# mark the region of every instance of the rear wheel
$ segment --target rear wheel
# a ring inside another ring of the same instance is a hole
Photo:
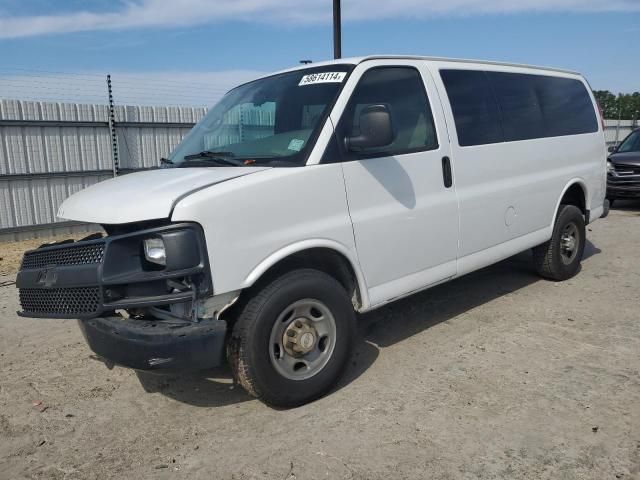
[[[320,271],[309,269],[301,269],[286,274],[265,285],[241,308],[228,345],[228,357],[235,379],[252,395],[273,406],[282,407],[293,407],[309,402],[327,393],[340,377],[348,361],[355,328],[355,313],[346,291],[334,278]]]
[[[538,246],[533,249],[535,268],[541,276],[548,279],[558,281],[565,280],[574,276],[579,270],[584,250],[586,238],[584,217],[580,209],[572,205],[561,205],[558,213],[551,240]]]

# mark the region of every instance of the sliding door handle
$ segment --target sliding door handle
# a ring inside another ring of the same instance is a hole
[[[443,180],[445,188],[450,188],[453,182],[450,158],[445,155],[442,159]]]

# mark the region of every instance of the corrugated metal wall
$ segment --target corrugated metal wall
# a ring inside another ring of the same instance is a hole
[[[636,121],[635,127],[633,120],[610,120],[608,118],[605,122],[605,138],[608,146],[616,145],[623,141],[631,132],[631,131],[638,126]]]
[[[97,182],[113,177],[113,163],[107,106],[9,100],[1,100],[0,105],[0,241],[90,230],[96,227],[62,222],[56,216],[59,205],[70,195]],[[156,167],[161,156],[167,156],[189,130],[205,113],[205,108],[185,107],[147,107],[117,106],[115,111],[119,148],[120,168],[124,171]]]
[[[167,156],[190,130],[192,125],[202,118],[206,110],[202,108],[188,107],[159,107],[137,106],[115,106],[116,125],[119,123],[125,125],[117,128],[121,169],[132,169],[149,168],[157,166],[160,158]]]

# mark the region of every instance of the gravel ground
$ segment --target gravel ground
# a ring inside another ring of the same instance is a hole
[[[532,272],[527,253],[363,316],[360,323],[361,340],[346,376],[334,393],[310,405],[286,411],[270,409],[233,386],[226,368],[188,376],[143,376],[119,367],[109,371],[90,354],[74,321],[22,319],[16,315],[17,293],[11,285],[0,290],[0,478],[69,478],[338,479],[432,478],[437,479],[639,479],[640,473],[640,331],[638,293],[640,286],[640,206],[619,204],[623,207],[589,227],[589,240],[581,274],[564,284],[539,280]]]

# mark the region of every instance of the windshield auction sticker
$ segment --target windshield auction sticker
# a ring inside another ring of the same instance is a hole
[[[294,151],[299,151],[303,148],[305,141],[301,139],[292,139],[288,145],[288,149]]]
[[[297,86],[302,86],[323,83],[342,83],[346,76],[346,72],[324,72],[320,73],[304,75]]]

